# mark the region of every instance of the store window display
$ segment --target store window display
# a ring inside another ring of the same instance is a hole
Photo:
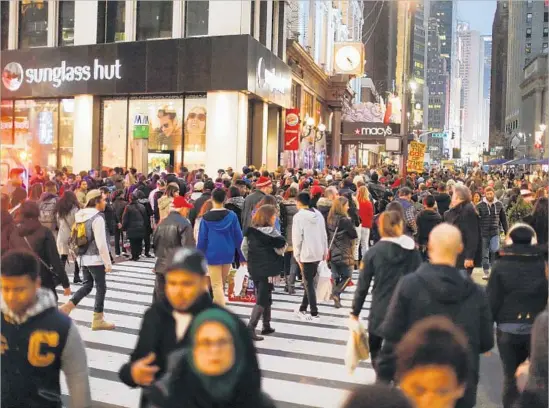
[[[205,168],[206,150],[206,131],[207,117],[206,98],[187,98],[185,101],[185,111],[186,117],[185,121],[184,148],[184,160],[185,166],[191,169]]]

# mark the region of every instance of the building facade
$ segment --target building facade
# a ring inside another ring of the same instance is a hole
[[[472,157],[478,155],[478,147],[481,146],[482,128],[483,84],[483,75],[484,55],[483,44],[479,32],[475,30],[470,30],[468,24],[461,22],[458,26],[458,58],[460,62],[459,74],[462,81],[460,98],[461,114],[460,120],[461,140],[461,148],[465,156]]]
[[[521,94],[520,89],[524,70],[531,60],[541,53],[547,53],[549,41],[549,4],[545,1],[535,1],[531,0],[518,2],[508,0],[508,29],[507,50],[508,61],[507,65],[505,131],[510,134],[524,133],[520,119]]]
[[[332,118],[334,110],[340,109],[342,99],[352,97],[352,89],[341,95],[341,88],[347,90],[350,77],[338,78],[317,91],[315,80],[333,77],[333,42],[360,38],[362,31],[362,3],[358,1],[322,2],[298,2],[297,28],[293,30],[292,2],[276,1],[53,1],[37,0],[1,2],[1,40],[3,68],[2,111],[2,145],[16,151],[28,151],[29,163],[58,167],[67,166],[75,172],[92,168],[134,167],[143,172],[171,165],[205,169],[212,174],[220,167],[252,164],[274,168],[281,162],[285,113],[298,100],[304,114],[310,114],[329,127],[328,137],[339,137],[339,128]],[[304,85],[298,97],[294,91],[295,70],[286,63],[288,34],[297,35],[297,42],[315,67],[307,71],[301,79],[314,93],[310,98]],[[340,160],[339,143],[335,143],[334,161]]]
[[[490,99],[489,134],[489,147],[495,151],[496,147],[503,149],[506,145],[505,124],[506,100],[507,74],[507,65],[508,59],[507,55],[508,33],[508,2],[498,2],[492,27],[492,49],[491,72]]]

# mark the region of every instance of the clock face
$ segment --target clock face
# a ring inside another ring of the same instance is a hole
[[[359,51],[355,47],[351,46],[344,46],[337,51],[335,59],[338,71],[347,72],[353,71],[357,69],[361,61],[361,55]]]

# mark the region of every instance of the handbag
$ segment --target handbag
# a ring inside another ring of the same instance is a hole
[[[338,231],[339,226],[339,222],[337,227],[336,225],[336,228],[334,232],[334,234],[331,240],[330,244],[328,248],[328,253],[326,258],[326,262],[329,262],[331,259],[331,248],[332,246]]]
[[[59,277],[54,271],[54,269],[52,265],[50,265],[43,260],[34,250],[30,244],[26,236],[22,237],[31,251],[36,254],[40,262],[51,274],[53,278],[54,287],[56,287],[61,283],[61,279]]]

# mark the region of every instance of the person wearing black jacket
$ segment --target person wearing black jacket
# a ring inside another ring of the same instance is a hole
[[[122,227],[122,220],[124,212],[128,203],[124,198],[124,194],[123,190],[116,190],[112,195],[112,205],[114,212],[116,227],[114,232],[115,244],[115,254],[120,257],[121,253],[126,254],[126,250],[124,246],[124,235]]]
[[[336,308],[341,308],[340,296],[348,284],[351,279],[354,262],[354,240],[358,238],[357,232],[348,215],[349,207],[349,200],[345,197],[339,197],[333,201],[333,205],[327,218],[327,231],[328,241],[330,246],[329,250],[330,256],[329,262],[332,273],[332,277],[334,284],[331,297]]]
[[[298,211],[296,201],[298,190],[293,187],[289,187],[289,197],[280,203],[280,216],[281,234],[286,240],[288,246],[284,255],[284,265],[285,287],[285,291],[291,294],[295,294],[295,282],[298,271],[298,266],[293,255],[292,238],[293,218]]]
[[[417,216],[416,222],[418,230],[417,241],[420,247],[424,260],[428,260],[427,246],[429,235],[434,227],[442,222],[442,217],[437,211],[435,198],[428,194],[423,201],[424,209]]]
[[[438,188],[438,194],[435,194],[434,196],[437,203],[437,207],[440,215],[443,216],[445,212],[449,210],[451,201],[451,197],[450,195],[446,193],[446,186],[443,182]]]
[[[28,250],[32,251],[38,258],[40,262],[40,270],[41,286],[52,291],[56,299],[58,298],[56,290],[56,286],[61,283],[64,289],[64,295],[68,297],[71,293],[70,284],[66,271],[61,262],[59,254],[57,249],[56,240],[51,230],[40,223],[39,219],[40,211],[36,202],[26,201],[21,206],[22,222],[13,228],[9,240],[9,249]]]
[[[474,206],[471,202],[471,193],[469,189],[462,185],[455,185],[452,198],[451,207],[444,215],[444,221],[455,226],[460,230],[464,249],[459,255],[457,260],[456,267],[461,270],[465,270],[471,276],[474,266],[481,266],[482,252],[480,224],[479,217]]]
[[[251,225],[245,232],[241,247],[242,251],[248,263],[248,271],[256,289],[256,304],[252,310],[248,326],[251,332],[251,336],[254,341],[260,341],[264,338],[257,335],[255,331],[260,318],[263,320],[263,328],[260,334],[267,335],[272,334],[275,330],[270,326],[271,317],[272,295],[273,285],[270,278],[280,274],[279,264],[287,246],[285,238],[274,228],[277,212],[273,205],[262,205],[253,216]]]
[[[169,215],[159,224],[154,233],[153,240],[155,250],[155,254],[157,258],[154,270],[156,276],[155,287],[153,293],[153,303],[158,300],[162,299],[165,295],[165,273],[170,258],[175,250],[181,247],[190,247],[194,248],[196,244],[193,233],[193,229],[187,218],[185,217],[193,206],[182,196],[174,197],[173,206]]]
[[[206,201],[210,200],[212,196],[212,192],[215,187],[213,180],[209,179],[204,182],[204,190],[202,194],[194,203],[194,208],[190,210],[189,216],[189,220],[194,228],[195,221],[202,207]]]
[[[359,277],[357,288],[353,299],[351,317],[357,321],[364,303],[373,278],[372,300],[368,323],[369,341],[371,357],[375,367],[377,357],[383,341],[383,336],[380,328],[387,311],[388,306],[397,284],[402,277],[415,271],[421,263],[421,254],[416,250],[413,239],[404,234],[404,220],[400,212],[394,211],[387,211],[381,214],[379,228],[382,239],[368,250],[365,255]]]
[[[146,222],[148,218],[146,210],[144,206],[138,202],[139,200],[138,195],[132,194],[130,203],[125,210],[122,219],[122,229],[125,231],[130,242],[132,256],[131,261],[137,261],[141,255],[142,251],[142,243],[147,233],[149,233]]]
[[[13,218],[9,211],[10,205],[10,197],[6,194],[2,194],[1,199],[1,217],[0,221],[1,229],[1,241],[0,256],[4,253],[9,249],[9,238],[12,231],[15,226],[15,223]]]
[[[543,253],[535,244],[535,232],[528,224],[516,223],[509,232],[510,243],[499,252],[500,257],[494,263],[487,287],[487,291],[494,320],[497,325],[497,342],[504,373],[503,408],[511,408],[519,395],[515,375],[518,366],[529,357],[531,333],[534,320],[547,307],[548,292],[545,261]]]
[[[356,202],[354,200],[354,196],[355,192],[351,189],[355,187],[351,178],[346,178],[343,182],[343,187],[339,191],[339,195],[346,197],[349,201],[349,215],[355,227],[360,227],[360,219],[358,214],[358,210]]]
[[[154,214],[152,207],[148,199],[142,191],[138,190],[133,193],[138,199],[138,203],[142,205],[145,208],[146,216],[144,220],[145,222],[145,228],[146,232],[144,237],[145,253],[145,257],[150,258],[154,257],[150,254],[151,244],[151,235],[153,231],[151,223],[151,219],[153,218]]]
[[[175,252],[165,273],[166,281],[166,297],[156,302],[145,312],[135,348],[131,354],[129,361],[122,366],[119,371],[119,377],[122,382],[131,387],[147,387],[164,375],[168,368],[168,355],[178,349],[184,349],[190,346],[191,340],[187,332],[194,318],[203,311],[221,308],[213,303],[206,290],[207,284],[206,276],[207,268],[204,256],[197,250],[190,248],[180,248]],[[259,380],[260,374],[254,346],[249,335],[243,335],[242,340],[250,358],[250,363]],[[230,312],[225,311],[238,320],[238,329],[241,334],[248,333],[246,325]],[[150,407],[148,398],[142,394],[140,408],[146,408]]]
[[[473,408],[476,403],[476,393],[479,376],[480,354],[490,351],[494,345],[493,322],[487,297],[484,291],[456,267],[459,252],[463,249],[459,230],[453,226],[443,223],[433,229],[429,238],[429,254],[431,263],[424,263],[413,273],[402,277],[396,289],[389,306],[385,313],[385,318],[380,329],[384,342],[377,361],[377,381],[388,382],[393,381],[395,374],[395,347],[415,323],[429,316],[442,315],[447,317],[465,332],[468,337],[472,363],[470,376],[464,396],[456,403],[456,408]]]

